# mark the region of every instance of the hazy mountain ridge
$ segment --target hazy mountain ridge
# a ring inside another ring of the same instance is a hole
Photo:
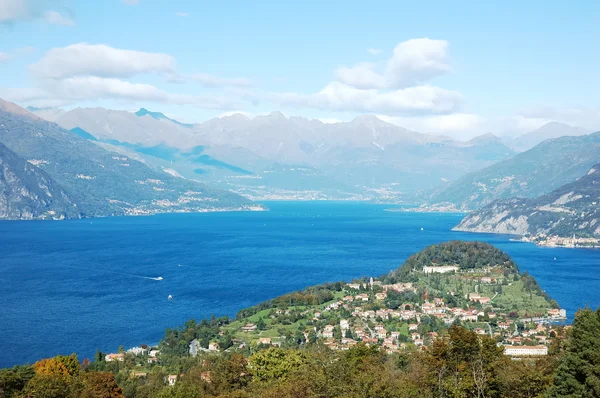
[[[590,134],[593,130],[578,126],[571,126],[563,123],[555,122],[550,122],[537,129],[522,135],[508,142],[508,145],[515,150],[520,152],[528,150],[545,140],[558,138],[564,136],[578,136]]]
[[[102,148],[95,142],[64,130],[55,124],[40,119],[24,110],[15,112],[5,110],[11,107],[7,105],[0,108],[0,141],[21,157],[35,164],[62,186],[73,201],[86,210],[81,214],[86,217],[131,214],[151,214],[159,212],[190,211],[203,211],[247,208],[251,203],[245,199],[228,191],[211,188],[198,182],[177,177],[167,172],[156,170],[137,160]]]
[[[556,236],[566,238],[600,238],[600,179],[600,164],[596,164],[587,174],[575,181],[564,185],[548,194],[532,199],[520,199],[516,198],[496,201],[478,211],[472,213],[465,217],[455,229],[459,230],[477,232],[506,233],[521,235],[542,236]]]
[[[468,173],[512,156],[514,152],[495,137],[486,136],[466,142],[456,141],[448,137],[418,133],[381,120],[371,115],[360,116],[349,122],[329,124],[301,117],[287,117],[279,112],[250,118],[240,113],[213,119],[191,126],[182,124],[157,112],[142,109],[136,113],[95,108],[89,109],[76,108],[58,116],[57,123],[68,129],[80,128],[97,139],[149,147],[163,146],[182,152],[202,146],[204,166],[182,156],[170,160],[173,168],[186,177],[193,178],[199,169],[204,179],[226,186],[249,197],[271,197],[281,191],[288,197],[301,196],[304,190],[316,191],[324,198],[381,199],[380,191],[386,191],[384,197],[397,199],[420,190],[430,189],[442,182],[456,179]],[[324,175],[312,184],[304,176]],[[292,170],[305,169],[309,171],[301,176]],[[240,178],[245,174],[255,178]],[[164,158],[158,162],[164,167]]]
[[[585,173],[600,160],[598,154],[600,150],[600,132],[588,135],[575,137],[567,136],[551,140],[547,140],[527,151],[483,169],[466,175],[442,188],[430,197],[429,202],[433,204],[446,203],[451,203],[461,210],[471,210],[480,208],[487,205],[497,199],[506,199],[514,197],[537,197],[574,180]]]

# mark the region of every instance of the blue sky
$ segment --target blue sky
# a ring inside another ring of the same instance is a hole
[[[453,2],[345,1],[220,1],[216,2],[139,0],[70,1],[66,0],[0,0],[0,96],[26,106],[97,106],[133,110],[146,106],[192,123],[235,111],[257,114],[280,109],[283,113],[331,121],[348,120],[362,113],[375,114],[388,121],[423,132],[442,133],[465,139],[486,132],[512,136],[554,120],[600,130],[599,80],[600,3],[593,1],[564,2],[552,1]]]

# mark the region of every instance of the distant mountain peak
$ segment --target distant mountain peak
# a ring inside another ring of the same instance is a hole
[[[150,111],[145,108],[140,108],[135,114],[140,117],[148,115],[156,119],[162,119],[167,118],[163,113],[159,112],[154,112]]]
[[[246,115],[242,113],[238,112],[232,114],[221,116],[220,119],[235,120],[246,121],[251,119]]]
[[[190,128],[194,125],[180,122],[177,120],[170,118],[163,113],[161,112],[156,112],[150,111],[145,108],[141,108],[134,114],[138,116],[138,117],[149,116],[157,120],[167,120],[182,126]]]
[[[492,133],[486,133],[475,137],[468,141],[466,142],[469,144],[473,144],[473,145],[477,144],[490,143],[498,143],[502,142],[502,139]]]
[[[573,126],[563,123],[555,121],[550,122],[545,124],[537,129],[524,134],[518,137],[514,140],[514,144],[517,149],[526,150],[531,148],[545,140],[557,138],[565,136],[578,136],[590,134],[592,131],[586,128],[579,126]]]
[[[287,119],[285,115],[282,112],[278,111],[273,111],[267,116],[270,118]]]

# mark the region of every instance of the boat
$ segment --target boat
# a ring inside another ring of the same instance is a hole
[[[172,300],[173,298],[173,296],[172,295],[168,295],[168,300]]]

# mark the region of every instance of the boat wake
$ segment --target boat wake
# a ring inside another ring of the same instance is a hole
[[[144,277],[144,278],[152,280],[160,281],[163,280],[163,277],[161,276],[157,277]]]

